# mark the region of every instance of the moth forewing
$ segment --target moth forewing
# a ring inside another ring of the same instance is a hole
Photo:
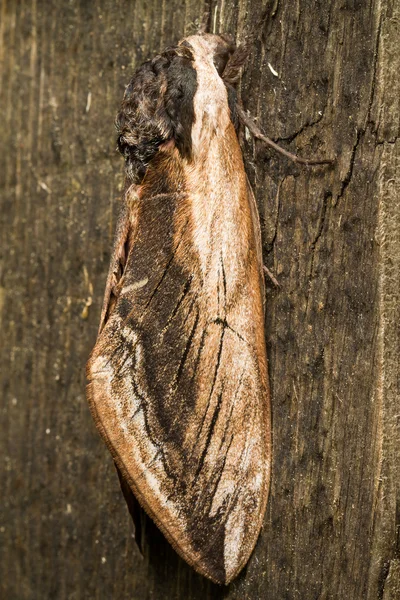
[[[247,181],[237,137],[231,121],[226,89],[212,61],[216,51],[223,56],[225,41],[214,35],[188,37],[176,51],[156,58],[163,68],[147,67],[135,77],[119,118],[121,138],[140,139],[144,111],[148,120],[145,130],[165,131],[165,120],[169,119],[168,139],[160,140],[151,157],[146,156],[144,175],[125,196],[107,287],[104,323],[88,364],[88,398],[95,421],[121,473],[146,512],[151,516],[180,555],[200,573],[219,583],[228,583],[245,565],[255,545],[263,520],[267,500],[270,469],[270,410],[264,330],[264,297],[259,224],[253,197]],[[185,93],[185,116],[180,115],[178,105],[172,118],[170,105],[177,79],[191,82]],[[158,101],[153,115],[136,86],[156,85],[160,73]],[[136,145],[128,150],[134,165],[140,158]],[[162,114],[163,101],[169,108]],[[197,82],[193,88],[193,71]]]

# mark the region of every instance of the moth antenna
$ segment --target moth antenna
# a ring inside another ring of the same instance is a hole
[[[284,149],[264,134],[256,124],[244,111],[239,105],[236,105],[237,114],[242,123],[247,127],[250,132],[255,138],[259,139],[280,153],[296,163],[308,166],[329,164],[333,164],[336,159],[304,159]]]
[[[201,23],[199,28],[198,33],[201,34],[209,33],[210,29],[211,19],[211,12],[212,12],[211,8],[212,0],[206,0],[205,5],[205,9],[202,16]]]

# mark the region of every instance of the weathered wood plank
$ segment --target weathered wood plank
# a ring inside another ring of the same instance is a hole
[[[244,136],[246,167],[256,193],[262,219],[265,262],[279,278],[281,289],[267,288],[267,338],[273,399],[273,479],[265,526],[248,568],[227,590],[203,580],[178,558],[153,525],[149,522],[143,559],[132,541],[132,528],[110,457],[95,430],[85,400],[84,364],[95,339],[122,179],[122,162],[115,152],[113,121],[123,90],[137,64],[196,28],[204,7],[193,0],[76,1],[2,0],[0,16],[0,120],[1,258],[0,300],[2,397],[0,451],[2,463],[0,521],[0,591],[7,600],[145,598],[316,599],[392,600],[400,598],[399,500],[400,496],[399,357],[400,288],[399,77],[400,8],[394,0],[284,3],[270,2],[271,14],[251,56],[241,84],[243,104],[271,137],[302,156],[337,156],[336,167],[308,169],[294,165]],[[212,19],[217,31],[229,31],[242,40],[258,21],[265,1],[212,1]]]

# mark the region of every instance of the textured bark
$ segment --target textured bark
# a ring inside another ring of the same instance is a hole
[[[200,577],[178,557],[151,522],[146,525],[143,559],[134,545],[131,526],[112,461],[96,431],[86,403],[84,365],[95,340],[123,176],[122,161],[115,152],[113,121],[125,87],[136,64],[195,29],[204,7],[199,2],[102,0],[98,2],[2,0],[0,19],[0,114],[1,264],[0,296],[2,400],[1,421],[0,595],[8,600],[65,599],[295,599],[392,600],[400,598],[400,408],[399,404],[400,242],[400,106],[399,3],[394,0],[270,2],[270,16],[249,60],[241,85],[243,103],[271,138],[303,156],[338,156],[334,168],[299,168],[244,136],[246,167],[255,190],[262,220],[265,263],[278,277],[281,288],[267,288],[267,331],[273,411],[273,477],[265,525],[248,567],[226,590]],[[213,1],[213,21],[217,31],[230,31],[240,40],[259,23],[261,0]]]

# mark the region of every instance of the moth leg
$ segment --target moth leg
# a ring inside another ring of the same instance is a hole
[[[226,65],[222,75],[222,78],[225,84],[236,84],[240,76],[241,70],[246,61],[246,60],[250,53],[251,47],[248,43],[244,42],[245,43],[240,44],[231,55]]]
[[[224,82],[233,84],[237,82],[239,78],[241,69],[252,50],[256,42],[260,39],[264,32],[266,23],[270,22],[276,11],[275,3],[267,2],[265,7],[262,11],[259,19],[256,25],[247,33],[245,41],[239,44],[231,56],[226,66],[222,76]]]
[[[210,31],[211,19],[211,0],[206,0],[205,5],[205,9],[202,17],[200,26],[198,32],[200,34],[209,33]]]
[[[263,271],[265,272],[276,287],[280,288],[280,285],[278,281],[273,274],[264,263],[263,265]]]
[[[253,119],[249,117],[241,107],[237,104],[236,108],[238,117],[241,121],[248,129],[253,136],[254,137],[264,142],[277,151],[296,163],[308,166],[330,164],[334,163],[336,159],[305,159],[291,153],[280,146],[264,134],[256,124]]]

